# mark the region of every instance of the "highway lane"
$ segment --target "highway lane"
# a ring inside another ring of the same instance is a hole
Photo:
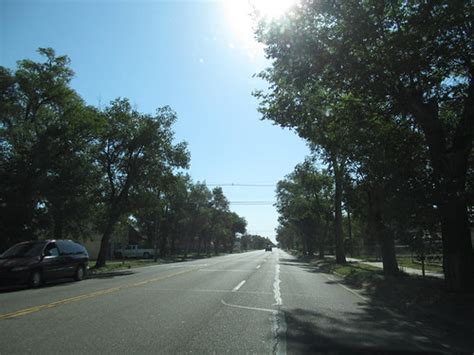
[[[123,275],[101,279],[89,279],[79,283],[63,283],[34,290],[22,290],[0,294],[0,354],[25,353],[219,353],[300,353],[355,350],[376,350],[445,351],[456,350],[455,344],[446,343],[443,336],[433,330],[420,329],[420,325],[400,315],[373,305],[360,294],[337,283],[333,276],[322,273],[279,250],[271,252],[258,251],[187,262],[155,266],[131,270]]]

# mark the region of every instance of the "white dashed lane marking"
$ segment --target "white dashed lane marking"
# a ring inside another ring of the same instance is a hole
[[[246,280],[244,280],[240,282],[232,291],[232,292],[236,292],[237,291],[245,284]]]

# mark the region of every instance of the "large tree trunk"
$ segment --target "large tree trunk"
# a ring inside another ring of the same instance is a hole
[[[208,257],[211,256],[211,240],[207,238],[206,238],[205,242],[205,246],[206,254]]]
[[[348,206],[346,206],[347,215],[348,219],[348,228],[349,246],[349,252],[351,257],[353,257],[354,253],[353,243],[352,234],[352,229],[351,216],[350,207]]]
[[[111,214],[108,221],[102,237],[98,258],[95,267],[98,268],[103,267],[106,263],[107,258],[108,256],[110,239],[114,229],[115,225],[119,218],[119,214]]]
[[[307,254],[311,257],[315,256],[314,255],[314,243],[315,239],[314,232],[312,228],[308,228],[306,231],[306,244]]]
[[[467,200],[465,195],[448,194],[440,206],[442,231],[443,249],[443,263],[445,278],[445,283],[448,289],[455,291],[467,291],[473,289],[473,277],[474,273],[473,252],[470,236],[470,229],[467,208]]]
[[[342,198],[343,180],[344,176],[341,168],[334,162],[333,166],[335,181],[335,239],[336,259],[336,263],[342,264],[346,262],[344,247],[344,243],[342,223]]]
[[[54,232],[53,230],[54,239],[58,240],[59,239],[63,239],[63,224],[64,226],[63,219],[62,206],[55,206],[53,216],[54,220]]]
[[[101,242],[100,248],[97,261],[95,267],[98,268],[103,267],[106,263],[109,246],[110,237],[112,233],[113,229],[113,227],[108,225],[102,237]]]
[[[155,215],[154,227],[153,236],[154,256],[154,262],[157,262],[158,258],[159,242],[159,234],[161,218],[157,215]]]
[[[160,248],[159,246],[160,252],[160,257],[166,257],[167,255],[168,248],[167,247],[167,232],[163,231],[161,234],[160,241]]]
[[[176,231],[172,231],[171,237],[171,241],[170,250],[171,255],[175,256],[177,254],[176,251],[176,234],[172,232],[175,232]]]
[[[325,220],[324,227],[319,243],[319,258],[323,259],[324,257],[325,243],[327,239],[328,230],[328,226],[329,224],[328,220]]]
[[[198,236],[198,241],[197,252],[197,256],[199,257],[201,256],[202,240],[201,232]]]
[[[397,275],[399,271],[395,253],[395,246],[393,234],[388,231],[384,224],[382,216],[383,212],[382,205],[382,189],[378,188],[375,188],[368,192],[369,209],[373,232],[376,234],[376,237],[380,244],[382,256],[383,268],[384,275]]]
[[[216,239],[214,242],[214,255],[218,255],[219,245],[219,244]]]
[[[435,100],[425,103],[421,94],[413,95],[410,101],[410,110],[423,131],[428,145],[433,169],[433,179],[436,185],[437,198],[441,217],[445,282],[447,289],[451,291],[464,291],[473,289],[474,258],[470,233],[470,228],[467,207],[467,201],[466,180],[469,158],[472,149],[474,124],[474,84],[471,72],[471,78],[463,112],[450,145],[448,141],[445,130],[439,118],[439,105]]]

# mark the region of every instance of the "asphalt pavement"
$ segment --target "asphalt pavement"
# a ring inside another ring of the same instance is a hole
[[[186,262],[132,269],[108,275],[99,275],[81,282],[60,282],[37,289],[8,290],[0,293],[0,354],[74,354],[79,353],[98,354],[147,353],[174,354],[178,353],[215,354],[273,354],[400,352],[466,352],[471,351],[470,345],[406,315],[401,315],[372,302],[362,294],[343,285],[336,276],[324,273],[309,264],[302,263],[283,251],[274,248],[273,252],[257,251]]]

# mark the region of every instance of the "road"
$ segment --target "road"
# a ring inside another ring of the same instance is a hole
[[[161,265],[129,270],[110,276],[92,278],[81,282],[62,282],[36,289],[23,289],[0,293],[0,354],[133,353],[214,353],[289,354],[367,350],[452,351],[466,350],[446,341],[446,337],[421,323],[372,304],[367,298],[339,283],[335,276],[323,273],[306,264],[299,262],[283,251],[274,248],[273,252],[257,251],[180,263]]]

